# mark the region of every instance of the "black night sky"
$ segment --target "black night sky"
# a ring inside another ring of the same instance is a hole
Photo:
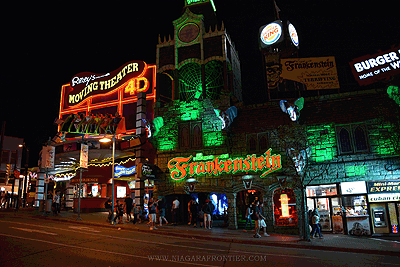
[[[30,167],[37,165],[37,156],[42,144],[56,133],[56,126],[52,123],[58,115],[61,86],[69,81],[77,73],[86,71],[98,73],[111,72],[130,60],[141,60],[155,64],[158,35],[173,34],[172,21],[180,17],[184,4],[183,0],[125,1],[15,1],[2,7],[1,23],[2,57],[0,111],[1,121],[6,121],[6,135],[24,138],[27,145],[31,147]],[[300,46],[299,57],[335,56],[337,65],[348,67],[348,77],[353,78],[347,63],[354,58],[386,50],[400,43],[400,27],[398,10],[394,5],[395,1],[360,1],[356,0],[338,1],[291,0],[275,0],[283,15],[295,26],[298,33]],[[236,46],[241,61],[243,94],[245,104],[258,103],[260,91],[263,82],[261,54],[258,48],[258,28],[274,20],[273,0],[215,0],[218,20],[223,21],[227,30]]]

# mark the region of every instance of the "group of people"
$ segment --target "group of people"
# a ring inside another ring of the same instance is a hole
[[[122,118],[117,111],[113,117],[111,114],[102,115],[104,114],[97,114],[93,115],[89,112],[87,116],[83,114],[77,115],[79,114],[73,114],[68,117],[63,121],[60,121],[61,125],[61,132],[66,132],[89,133],[93,133],[97,134],[106,133],[110,131],[114,134],[118,126],[118,125]]]
[[[258,200],[256,200],[246,208],[246,212],[245,216],[246,220],[246,224],[243,231],[247,232],[246,228],[249,222],[252,229],[252,222],[254,219],[255,223],[255,232],[253,237],[256,238],[261,238],[260,231],[262,228],[264,233],[264,236],[269,236],[266,230],[266,219],[263,213],[263,203]]]
[[[107,222],[113,222],[116,224],[122,224],[124,214],[126,214],[127,220],[126,222],[131,222],[134,224],[142,222],[142,216],[145,215],[142,211],[139,205],[135,205],[132,198],[128,196],[124,199],[125,204],[121,203],[118,199],[113,209],[112,204],[112,200],[108,199],[105,204],[105,207],[108,211]],[[204,227],[206,229],[211,229],[212,225],[212,215],[215,209],[215,207],[209,199],[206,200],[204,205],[200,206],[194,198],[188,202],[189,225],[193,225],[193,227],[197,227],[198,223],[200,223],[200,227]],[[166,212],[166,207],[165,202],[161,199],[155,201],[152,197],[146,202],[148,209],[148,214],[150,230],[157,230],[157,213],[158,215],[158,226],[162,226],[163,224],[170,224],[165,216]],[[172,225],[177,225],[178,221],[180,202],[176,197],[172,203],[171,211],[172,217]]]

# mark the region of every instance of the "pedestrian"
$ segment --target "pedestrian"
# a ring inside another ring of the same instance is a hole
[[[260,202],[259,207],[259,213],[261,220],[260,224],[260,228],[262,228],[264,233],[264,236],[270,236],[267,234],[266,227],[267,227],[266,223],[266,219],[263,213],[263,202]]]
[[[158,205],[159,209],[159,226],[162,226],[162,221],[164,221],[167,226],[168,222],[166,218],[165,217],[165,213],[166,209],[165,208],[165,204],[163,200],[161,200]]]
[[[251,217],[253,213],[252,206],[252,204],[250,204],[246,209],[245,217],[246,221],[245,227],[244,227],[243,231],[246,232],[247,232],[246,228],[247,228],[248,223],[250,223],[250,227],[252,230],[252,219]]]
[[[110,197],[105,203],[105,208],[107,209],[108,213],[107,222],[111,222],[113,214],[112,207],[112,201]]]
[[[116,223],[117,218],[118,220],[118,224],[123,224],[123,221],[124,207],[122,203],[120,205],[119,200],[117,200],[117,204],[116,207],[115,205],[116,215],[113,221],[114,221],[115,225]]]
[[[191,225],[192,221],[192,216],[191,207],[193,200],[194,199],[190,199],[188,203],[188,225]]]
[[[191,217],[191,222],[193,225],[193,227],[197,227],[198,215],[198,205],[197,201],[193,198],[192,201],[191,208],[190,206],[192,216]]]
[[[61,195],[60,197],[61,192],[59,191],[57,191],[53,198],[53,205],[52,203],[54,215],[58,215],[60,213],[61,201]]]
[[[6,193],[5,191],[1,191],[0,196],[0,208],[5,208],[6,200]]]
[[[321,239],[323,238],[321,234],[320,223],[319,225],[320,218],[319,213],[317,208],[313,210],[312,225],[312,229],[313,227],[311,234],[310,233],[310,238],[312,238],[313,240],[315,232],[317,232],[319,234],[319,238]]]
[[[135,203],[133,203],[133,220],[131,220],[133,224],[137,224],[136,223],[138,219],[137,220],[138,213],[138,209]]]
[[[204,227],[203,226],[204,220],[204,212],[202,208],[203,207],[199,208],[198,215],[198,220],[200,223],[200,228]]]
[[[259,233],[260,229],[261,221],[259,205],[259,201],[257,199],[254,203],[254,211],[252,216],[255,221],[255,233],[253,237],[255,238],[259,238],[262,236]]]
[[[179,208],[180,203],[177,197],[176,197],[172,204],[172,209],[173,221],[174,225],[177,225],[178,218],[178,214]]]
[[[125,200],[125,206],[127,218],[127,222],[130,222],[131,218],[131,214],[133,206],[133,200],[129,195],[125,198],[124,202]]]
[[[154,201],[153,197],[151,197],[148,203],[149,215],[150,230],[157,230],[156,225],[156,215],[157,209],[156,209],[158,201]]]
[[[204,206],[203,205],[204,219],[204,225],[205,229],[211,229],[211,217],[213,213],[214,209],[214,205],[211,203],[209,199],[206,199],[206,202]]]

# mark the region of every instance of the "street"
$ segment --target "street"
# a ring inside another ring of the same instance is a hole
[[[157,232],[151,233],[123,230],[102,227],[47,220],[36,218],[16,218],[0,217],[0,234],[1,238],[0,255],[0,266],[126,266],[166,266],[314,266],[400,266],[399,257],[384,255],[355,253],[279,247],[221,242],[157,235]]]

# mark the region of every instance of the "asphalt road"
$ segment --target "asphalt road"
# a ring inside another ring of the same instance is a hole
[[[189,239],[140,232],[122,230],[99,227],[38,219],[14,218],[0,217],[0,266],[49,266],[53,267],[72,266],[202,266],[303,266],[311,267],[316,266],[360,266],[364,267],[373,266],[400,266],[400,257],[371,254],[326,251],[305,249],[264,246]]]

